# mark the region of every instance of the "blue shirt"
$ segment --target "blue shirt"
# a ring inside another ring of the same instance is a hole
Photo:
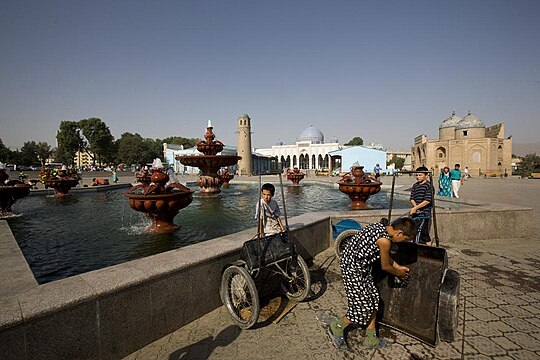
[[[461,171],[456,169],[451,169],[450,172],[450,176],[451,180],[460,180],[461,178]]]

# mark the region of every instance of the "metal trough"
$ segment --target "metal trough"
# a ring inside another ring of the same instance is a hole
[[[408,282],[403,282],[379,268],[375,268],[375,280],[380,293],[382,304],[378,315],[382,324],[402,332],[432,346],[436,346],[440,340],[451,342],[455,339],[458,319],[459,275],[456,271],[449,269],[446,250],[442,248],[425,246],[412,243],[401,243],[393,245],[392,258],[401,265],[409,267],[411,277]]]

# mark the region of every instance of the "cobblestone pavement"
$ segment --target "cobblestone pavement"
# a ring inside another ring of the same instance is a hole
[[[530,240],[513,239],[444,245],[440,244],[448,250],[449,267],[460,272],[461,283],[458,334],[456,340],[451,343],[442,342],[433,348],[397,331],[382,327],[379,334],[388,342],[382,349],[367,349],[362,346],[363,331],[359,329],[349,332],[350,352],[340,352],[334,348],[315,315],[320,310],[337,315],[344,313],[347,306],[337,260],[331,249],[319,254],[310,269],[313,281],[313,295],[305,302],[298,304],[277,323],[272,322],[273,318],[263,319],[252,329],[241,330],[233,324],[226,310],[222,307],[208,314],[130,355],[124,359],[283,359],[475,359],[540,359],[540,281],[537,272],[540,267],[540,239],[535,235]],[[477,182],[470,181],[464,187],[463,194],[489,197],[488,193],[497,194],[498,184]],[[539,190],[536,184],[527,191],[528,184],[524,187],[515,187],[520,191],[519,196],[527,197],[526,202],[538,204]],[[505,191],[504,196],[512,196],[511,191]],[[539,209],[535,206],[535,220]]]
[[[362,344],[363,330],[354,330],[349,333],[350,352],[340,352],[334,348],[315,315],[320,310],[335,314],[342,314],[347,306],[337,260],[332,251],[328,250],[317,256],[311,269],[314,295],[307,301],[299,304],[277,324],[271,323],[272,317],[265,321],[260,321],[254,329],[242,330],[234,326],[226,310],[222,307],[130,355],[126,359],[281,359],[293,357],[299,359],[540,359],[540,281],[536,273],[540,263],[538,256],[538,245],[532,247],[523,243],[509,247],[508,243],[519,240],[511,239],[494,243],[475,243],[475,247],[461,244],[447,247],[451,268],[459,270],[461,277],[460,314],[457,339],[451,343],[440,342],[437,347],[433,348],[397,331],[382,327],[379,334],[388,342],[385,348],[373,350],[364,348]]]

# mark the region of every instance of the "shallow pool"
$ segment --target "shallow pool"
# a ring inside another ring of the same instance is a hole
[[[129,208],[127,200],[123,195],[125,190],[91,193],[72,193],[66,200],[50,196],[30,196],[18,201],[13,208],[20,216],[8,219],[10,227],[38,282],[43,283],[159,253],[247,229],[256,226],[254,208],[259,195],[257,183],[232,184],[229,188],[223,188],[221,194],[206,197],[196,192],[192,203],[180,211],[174,221],[182,227],[173,234],[146,234],[143,229],[151,223],[144,215]],[[318,184],[304,184],[297,187],[283,185],[288,218],[304,213],[325,210],[347,210],[350,204],[349,198],[333,186]],[[387,208],[387,194],[382,191],[369,199],[368,204],[370,208]],[[406,201],[394,201],[394,208],[409,207]],[[275,198],[284,212],[278,184]]]

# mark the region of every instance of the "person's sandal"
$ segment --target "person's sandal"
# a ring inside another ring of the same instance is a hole
[[[344,351],[348,350],[348,346],[343,336],[340,336],[334,335],[330,327],[327,327],[327,332],[336,348],[342,351]]]

